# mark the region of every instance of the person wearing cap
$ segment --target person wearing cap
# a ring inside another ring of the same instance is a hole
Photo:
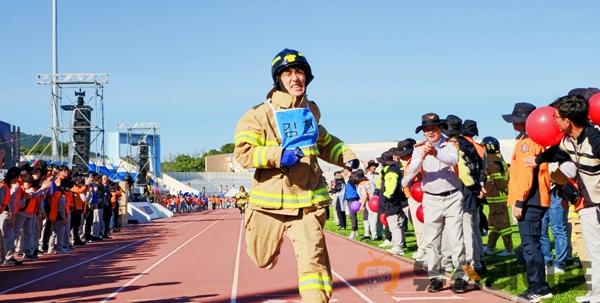
[[[518,221],[519,231],[521,239],[521,250],[525,263],[528,289],[518,297],[533,302],[552,297],[545,275],[545,264],[541,248],[541,224],[542,218],[550,205],[550,178],[547,164],[543,164],[535,168],[530,167],[526,161],[529,157],[539,155],[545,148],[531,140],[526,133],[525,123],[530,113],[537,108],[528,102],[515,103],[512,114],[502,115],[505,121],[512,124],[514,128],[518,133],[509,171],[509,185],[507,203],[513,207],[513,215]]]
[[[507,203],[508,181],[508,166],[500,151],[500,143],[496,138],[488,136],[482,139],[482,143],[486,149],[487,158],[486,159],[487,164],[486,167],[487,177],[485,185],[486,193],[485,198],[489,208],[488,218],[489,216],[489,229],[487,246],[483,249],[484,254],[491,255],[495,254],[496,242],[501,236],[506,250],[496,254],[501,257],[514,256],[512,236],[512,228]]]
[[[334,174],[334,180],[330,181],[332,182],[329,192],[333,198],[334,214],[334,218],[337,224],[340,229],[345,230],[346,228],[346,221],[344,201],[345,191],[345,185],[344,178],[341,171],[335,171]]]
[[[588,122],[589,106],[586,97],[579,94],[572,94],[558,99],[550,105],[555,108],[555,120],[560,130],[564,132],[565,136],[558,145],[551,147],[536,157],[527,159],[531,167],[542,167],[547,162],[559,162],[572,161],[576,167],[576,173],[573,174],[579,191],[583,201],[579,203],[572,201],[572,203],[577,203],[578,213],[583,234],[584,242],[591,265],[587,270],[587,274],[591,277],[588,285],[589,291],[585,296],[576,298],[577,302],[600,302],[600,177],[597,173],[600,169],[600,131]]]
[[[426,113],[421,118],[421,125],[416,128],[416,133],[423,131],[425,139],[424,143],[415,146],[407,173],[402,182],[402,187],[409,187],[412,180],[420,173],[422,177],[423,200],[425,241],[427,254],[427,262],[430,284],[427,289],[430,292],[439,292],[443,286],[443,270],[441,264],[441,239],[443,230],[447,229],[453,253],[453,262],[456,269],[453,275],[454,283],[452,290],[458,293],[465,292],[467,277],[462,267],[465,263],[465,256],[462,223],[463,212],[462,205],[462,194],[460,190],[460,181],[453,168],[458,162],[458,151],[455,145],[449,142],[442,135],[442,128],[446,127],[446,123],[435,113]]]
[[[391,236],[389,247],[386,251],[394,255],[400,256],[404,255],[403,247],[405,243],[405,238],[404,229],[407,223],[407,219],[403,211],[403,207],[408,204],[401,185],[402,173],[397,161],[393,158],[398,154],[397,148],[392,148],[384,153],[377,160],[382,164],[381,175],[380,202],[383,206],[388,228]]]
[[[306,91],[313,78],[312,70],[305,56],[296,50],[284,49],[273,58],[271,65],[271,74],[274,86],[267,95],[267,100],[249,110],[241,117],[235,131],[234,159],[244,167],[256,169],[252,183],[252,190],[245,219],[247,252],[252,261],[260,268],[272,268],[277,261],[284,233],[293,240],[292,244],[297,252],[299,291],[304,302],[328,302],[332,292],[331,270],[323,232],[326,216],[325,208],[329,206],[331,199],[328,192],[327,184],[317,160],[319,158],[333,164],[357,169],[359,165],[358,159],[346,144],[328,132],[320,123],[321,113],[316,103],[308,99]]]
[[[383,227],[381,221],[380,223],[378,212],[373,211],[367,207],[365,209],[365,213],[368,213],[367,217],[367,221],[363,221],[365,228],[365,237],[370,235],[370,239],[374,241],[378,241],[382,239],[382,235]],[[374,160],[368,160],[365,176],[375,189],[380,175],[377,171],[379,164]]]
[[[417,249],[412,256],[417,262],[426,262],[426,253],[425,249],[426,245],[424,241],[423,223],[417,219],[417,210],[421,204],[413,199],[409,187],[403,187],[404,194],[407,198],[409,207],[409,214],[416,238]],[[397,156],[402,164],[402,167],[406,168],[410,166],[412,155],[416,142],[413,138],[408,138],[398,142],[397,147]],[[422,180],[420,174],[419,174],[410,181],[412,183]],[[407,168],[403,170],[403,175],[406,176],[407,172]]]

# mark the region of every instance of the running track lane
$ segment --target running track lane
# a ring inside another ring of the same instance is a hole
[[[30,285],[23,286],[1,297],[17,302],[47,301],[112,302],[265,302],[280,303],[301,301],[297,291],[297,277],[295,260],[290,241],[285,239],[277,266],[269,271],[256,268],[246,255],[244,241],[240,241],[241,219],[235,209],[180,216],[169,221],[154,223],[134,228],[145,236],[135,240],[128,236],[119,251],[99,258],[89,264],[82,264],[68,271],[59,273]],[[481,291],[475,291],[455,296],[449,289],[436,294],[418,291],[414,280],[427,281],[426,277],[419,277],[414,274],[413,266],[409,263],[339,237],[328,234],[327,241],[333,268],[334,293],[331,302],[483,302],[490,303],[507,301]],[[400,270],[400,277],[391,293],[384,289],[392,281],[389,274],[390,268]],[[164,229],[162,234],[148,239],[148,232]],[[109,247],[100,251],[93,251],[94,256],[110,253]],[[0,292],[6,291],[5,282],[0,282]],[[35,278],[43,275],[35,271]],[[358,273],[359,268],[365,269],[362,274]],[[63,262],[61,268],[69,266]]]
[[[211,225],[215,225],[227,216],[226,212],[214,211],[202,212],[204,213],[179,216],[172,219],[156,221],[149,224],[123,228],[121,233],[116,233],[113,239],[90,244],[67,254],[45,256],[34,262],[28,262],[26,266],[0,268],[0,299],[15,302],[38,302],[42,301],[63,302],[96,302],[101,301],[175,249],[195,234]],[[128,292],[146,288],[151,289],[161,286],[172,286],[178,284],[176,276],[172,279],[165,279],[158,284],[129,287],[121,291]]]

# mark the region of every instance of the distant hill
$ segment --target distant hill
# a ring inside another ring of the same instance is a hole
[[[21,132],[21,151],[23,155],[30,154],[42,154],[42,150],[44,155],[51,155],[51,147],[46,148],[46,146],[50,144],[51,141],[50,137],[37,134],[32,135]],[[61,143],[62,144],[63,156],[68,154],[68,143]],[[30,152],[31,148],[41,139],[41,141],[37,145],[34,150]]]
[[[24,149],[31,149],[37,141],[41,138],[42,138],[39,144],[37,145],[41,145],[44,146],[50,143],[51,139],[50,137],[44,136],[37,134],[32,135],[21,132],[21,148]]]

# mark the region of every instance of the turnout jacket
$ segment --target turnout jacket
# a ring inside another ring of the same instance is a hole
[[[300,160],[298,164],[288,168],[282,168],[280,162],[283,150],[277,124],[273,110],[269,104],[263,103],[256,105],[245,113],[239,121],[235,131],[235,139],[234,158],[245,169],[255,168],[249,202],[250,208],[278,214],[297,215],[298,209],[313,206],[327,206],[330,201],[327,184],[317,160],[319,158],[330,163],[340,166],[349,161],[357,158],[345,143],[329,133],[319,122],[321,114],[316,103],[308,100],[306,96],[298,97],[279,91],[273,91],[270,97],[271,104],[275,110],[308,107],[316,120],[318,127],[318,139],[315,145],[303,149],[304,156]]]

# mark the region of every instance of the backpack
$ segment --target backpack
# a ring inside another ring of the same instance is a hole
[[[348,182],[346,184],[344,199],[347,201],[350,201],[359,200],[359,196],[354,185],[352,183]]]

